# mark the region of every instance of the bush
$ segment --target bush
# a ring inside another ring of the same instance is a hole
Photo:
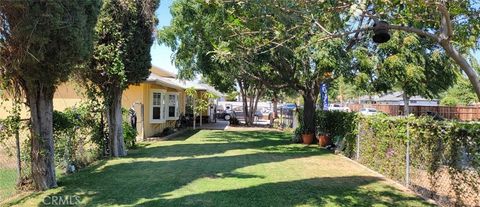
[[[135,147],[135,143],[136,137],[138,134],[137,130],[132,127],[130,123],[124,121],[122,124],[123,130],[124,142],[127,148],[133,148]]]
[[[355,132],[357,124],[357,114],[354,112],[328,111],[317,110],[315,116],[316,134],[325,133],[329,135],[332,139],[335,138],[336,143],[343,143],[347,146],[354,145],[355,139]],[[298,108],[298,114],[299,126],[295,131],[293,141],[297,141],[299,139],[295,137],[301,137],[301,133],[303,132],[303,110]],[[352,153],[350,148],[347,147],[345,152],[348,156]],[[344,145],[340,147],[345,148]]]
[[[85,107],[80,107],[78,108],[71,108],[67,109],[63,112],[57,111],[53,111],[53,128],[55,144],[55,161],[58,166],[67,170],[67,172],[73,171],[71,167],[80,168],[85,166],[97,159],[100,153],[99,146],[95,140],[98,125],[98,121],[93,113],[92,113]]]
[[[332,138],[337,136],[344,137],[353,134],[356,128],[357,124],[357,117],[356,113],[352,112],[330,111],[320,111],[320,110],[316,112],[316,121],[317,133],[321,132],[329,134]]]
[[[343,138],[345,145],[343,154],[352,158],[357,150],[356,137],[360,138],[360,155],[359,162],[393,179],[403,183],[406,178],[406,147],[408,141],[410,148],[410,178],[412,190],[425,196],[441,202],[442,205],[451,206],[473,206],[478,205],[477,200],[480,187],[480,136],[480,123],[464,123],[453,121],[437,121],[430,117],[393,117],[381,114],[373,116],[359,116],[353,113],[334,111],[318,111],[316,115],[317,132],[327,133],[333,138],[339,140]],[[446,190],[450,199],[442,199],[437,196],[439,189]],[[295,130],[295,134],[301,134],[301,126]],[[303,114],[299,113],[301,119]],[[424,186],[426,181],[428,185]]]
[[[436,121],[429,117],[390,117],[383,115],[377,116],[361,117],[358,131],[360,136],[360,162],[373,169],[387,176],[400,182],[404,182],[406,177],[405,169],[406,163],[406,143],[410,143],[410,152],[411,180],[423,179],[423,182],[428,181],[430,187],[429,191],[435,192],[440,187],[449,191],[455,199],[448,201],[454,203],[443,203],[443,205],[462,206],[474,204],[471,198],[476,198],[480,185],[478,181],[480,177],[480,124],[454,122],[456,121]],[[412,189],[420,193],[425,193],[425,189],[415,187],[415,182]],[[439,177],[447,177],[451,182],[439,181]],[[349,146],[351,151],[355,151],[356,145]],[[427,193],[425,196],[435,199],[432,195]],[[416,172],[425,172],[418,174],[411,174]]]

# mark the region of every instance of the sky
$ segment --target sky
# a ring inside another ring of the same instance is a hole
[[[158,42],[155,42],[152,47],[151,50],[152,61],[152,65],[162,68],[174,73],[177,73],[177,69],[175,67],[172,63],[171,59],[172,53],[171,49],[168,47],[163,45],[159,45]],[[156,12],[157,18],[158,16],[159,23],[157,28],[160,29],[165,26],[169,26],[171,21],[172,17],[170,13],[170,6],[174,0],[161,0],[160,6]],[[476,59],[480,62],[480,49],[475,54]]]
[[[170,48],[163,45],[159,45],[158,42],[155,42],[151,49],[152,65],[165,69],[171,72],[177,73],[175,66],[171,62],[171,58],[172,52]],[[170,13],[170,6],[173,0],[161,0],[159,8],[156,12],[156,16],[158,17],[159,23],[157,28],[160,29],[165,26],[169,26],[171,21],[172,17]]]

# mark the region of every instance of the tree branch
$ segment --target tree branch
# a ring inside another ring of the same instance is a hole
[[[453,32],[451,22],[450,15],[447,9],[444,4],[440,3],[436,3],[437,7],[440,12],[442,17],[441,21],[442,31],[443,37],[441,34],[441,38],[443,39],[450,40],[453,36]]]

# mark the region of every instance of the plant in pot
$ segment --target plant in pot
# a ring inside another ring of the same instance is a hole
[[[303,144],[307,144],[308,145],[312,143],[314,138],[314,133],[309,130],[305,128],[303,128],[302,132],[302,136]]]
[[[317,136],[316,136],[318,140],[318,142],[320,147],[325,147],[331,143],[331,140],[329,135],[327,134],[329,133],[324,132],[319,128],[317,128]]]

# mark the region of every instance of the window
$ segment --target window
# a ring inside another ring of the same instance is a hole
[[[160,120],[161,118],[161,93],[153,93],[153,102],[152,106],[153,110],[152,119],[156,120]]]
[[[178,97],[178,93],[168,93],[167,95],[168,99],[167,106],[166,105],[167,111],[167,120],[177,120],[179,115],[179,108]]]
[[[179,116],[179,108],[178,93],[168,93],[163,90],[157,89],[153,89],[151,92],[151,110],[150,123],[164,123],[168,120],[177,120]]]
[[[165,122],[165,118],[164,99],[164,94],[165,94],[163,90],[154,89],[151,93],[151,111],[150,122],[153,123],[163,123]]]

